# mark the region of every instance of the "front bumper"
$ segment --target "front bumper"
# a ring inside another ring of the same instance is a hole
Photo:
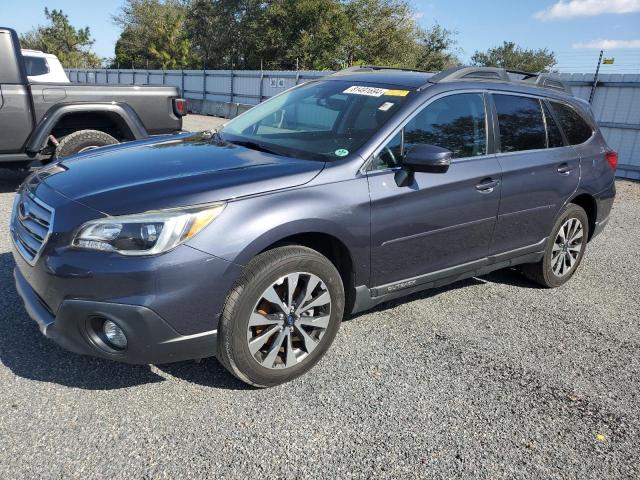
[[[152,310],[147,307],[114,303],[82,300],[64,300],[55,316],[48,308],[31,287],[17,266],[13,271],[17,290],[23,301],[28,314],[36,321],[42,334],[49,338],[64,348],[73,352],[134,364],[166,363],[190,359],[207,357],[216,355],[217,331],[213,330],[191,335],[181,335]],[[104,348],[94,331],[92,319],[96,318],[113,320],[125,331],[128,342],[126,349],[118,352]]]
[[[243,267],[186,245],[180,245],[162,255],[127,257],[113,253],[77,249],[70,246],[78,225],[104,215],[80,203],[72,201],[55,191],[44,182],[35,185],[31,182],[22,187],[50,210],[49,229],[41,245],[33,245],[20,229],[12,229],[11,237],[16,268],[14,274],[17,288],[31,317],[36,320],[42,333],[67,349],[75,352],[133,363],[162,363],[215,355],[218,320],[228,292]],[[95,333],[99,319],[111,319],[124,330],[129,340],[124,352],[108,348]],[[24,241],[37,255],[29,259],[17,246],[17,241]],[[18,220],[17,211],[14,207],[12,228]],[[40,212],[29,207],[28,216]]]

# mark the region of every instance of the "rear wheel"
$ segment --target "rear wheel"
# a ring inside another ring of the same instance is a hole
[[[547,242],[543,259],[539,263],[523,265],[522,269],[527,278],[545,287],[550,288],[558,287],[570,279],[580,264],[585,252],[589,233],[589,224],[586,212],[580,207],[574,204],[569,204],[563,210],[557,220]]]
[[[97,130],[80,130],[67,135],[60,140],[55,152],[55,157],[60,158],[104,146],[113,145],[119,143],[115,138],[108,134]]]
[[[250,262],[236,285],[229,294],[221,317],[218,335],[218,359],[234,375],[241,380],[254,386],[267,387],[287,382],[303,374],[315,365],[330,346],[339,328],[344,310],[344,292],[340,274],[328,259],[312,249],[298,246],[286,246],[265,252]]]

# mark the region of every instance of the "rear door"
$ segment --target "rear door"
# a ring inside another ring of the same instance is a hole
[[[568,142],[581,159],[581,185],[587,185],[593,194],[598,194],[611,185],[614,179],[614,174],[608,164],[603,158],[608,148],[601,135],[596,135],[595,122],[590,118],[588,122],[589,115],[579,111],[576,107],[563,102],[553,101],[547,101],[549,106],[562,129]]]
[[[389,287],[383,293],[397,289],[398,285],[390,284],[419,276],[434,273],[433,278],[451,275],[454,268],[468,269],[477,263],[484,263],[496,220],[500,194],[500,167],[490,148],[488,139],[490,128],[484,94],[480,92],[448,94],[430,102],[375,155],[368,176],[371,200],[371,264],[373,285]],[[446,173],[431,173],[415,172],[413,182],[407,186],[398,186],[394,179],[395,172],[400,169],[404,150],[420,143],[441,146],[454,152],[454,160]],[[411,286],[421,281],[410,279],[406,286]]]
[[[502,186],[501,199],[496,228],[490,251],[491,255],[503,253],[519,249],[539,249],[548,235],[560,209],[577,188],[580,177],[580,160],[574,149],[566,145],[554,118],[543,101],[538,97],[514,94],[491,93],[497,119],[496,142],[499,151],[497,158],[502,169]]]

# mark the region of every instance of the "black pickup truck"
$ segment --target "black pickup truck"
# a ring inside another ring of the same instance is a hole
[[[23,168],[46,163],[55,157],[62,157],[88,149],[147,137],[151,135],[171,133],[182,130],[182,117],[187,111],[186,101],[179,97],[178,88],[170,86],[142,86],[56,83],[29,83],[17,35],[14,30],[0,27],[0,168]]]

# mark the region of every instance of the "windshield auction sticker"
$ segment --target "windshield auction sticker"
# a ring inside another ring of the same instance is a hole
[[[343,93],[350,94],[370,96],[375,97],[379,97],[385,94],[388,89],[380,88],[365,86],[352,86],[343,91]]]
[[[409,94],[409,90],[401,90],[389,89],[366,86],[352,86],[343,91],[343,93],[350,94],[369,96],[374,97],[386,96],[390,96],[403,97]]]
[[[408,95],[410,91],[406,90],[387,90],[384,95],[389,96],[396,96],[403,97]]]

